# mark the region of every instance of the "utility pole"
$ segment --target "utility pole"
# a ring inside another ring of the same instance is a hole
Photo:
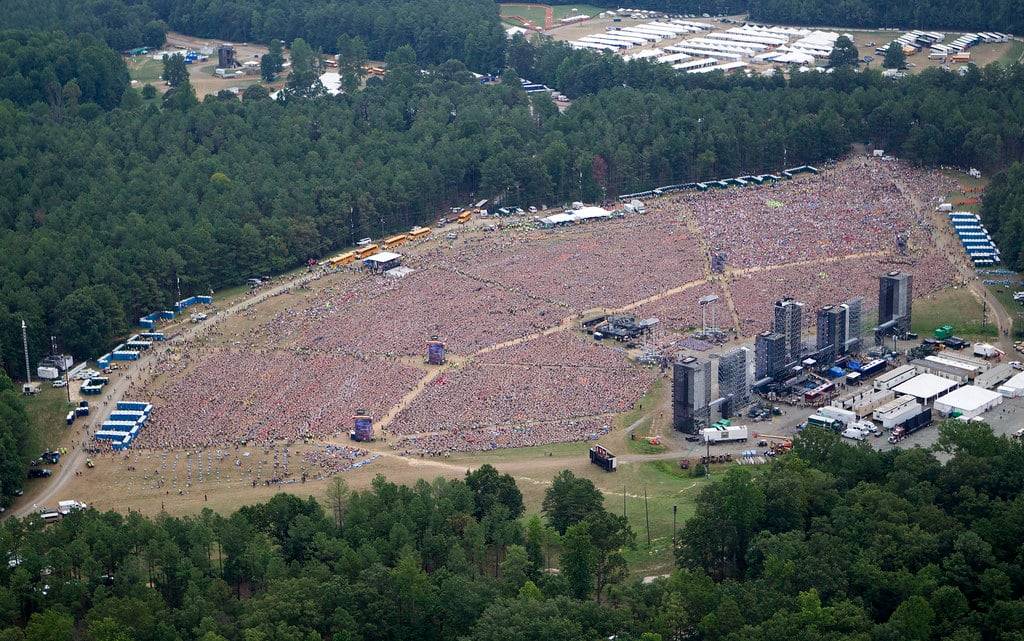
[[[626,516],[626,487],[624,484],[623,489],[623,513],[622,515],[625,520]]]
[[[29,357],[27,339],[27,327],[23,318],[21,322],[23,344],[26,378],[26,383],[30,385],[32,383],[30,371]]]
[[[677,505],[673,505],[673,520],[672,541],[674,545],[676,542],[676,536],[677,528],[676,524],[677,516]]]

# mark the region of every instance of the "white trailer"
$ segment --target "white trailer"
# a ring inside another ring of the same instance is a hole
[[[858,421],[857,414],[853,411],[833,406],[823,406],[816,411],[816,414],[842,422],[846,426],[850,426]]]
[[[743,426],[732,426],[723,428],[709,428],[701,430],[701,435],[705,443],[709,444],[730,442],[745,442],[749,437],[749,431],[747,427]]]

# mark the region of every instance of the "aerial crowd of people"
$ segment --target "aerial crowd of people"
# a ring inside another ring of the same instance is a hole
[[[157,409],[135,445],[144,448],[196,448],[252,443],[262,447],[345,435],[357,409],[378,419],[391,412],[383,433],[391,448],[406,454],[438,454],[591,439],[607,431],[613,416],[639,401],[657,375],[656,369],[630,363],[620,344],[602,345],[576,331],[586,310],[626,310],[640,318],[657,317],[661,345],[675,346],[701,323],[700,296],[718,294],[717,325],[742,337],[767,328],[776,299],[793,295],[809,309],[862,295],[866,311],[876,306],[877,276],[893,268],[913,272],[915,296],[958,282],[952,262],[929,243],[928,211],[953,187],[951,179],[893,163],[856,158],[840,162],[817,175],[764,186],[672,195],[648,203],[648,212],[556,230],[529,229],[469,231],[406,248],[405,263],[415,270],[403,279],[346,270],[276,296],[270,317],[254,308],[243,311],[235,328],[220,327],[158,359],[149,399]],[[363,455],[343,448],[305,452],[303,460],[329,472],[350,469]],[[423,364],[427,341],[434,335],[446,343],[450,362],[440,374]],[[727,274],[711,274],[709,253],[725,254]]]

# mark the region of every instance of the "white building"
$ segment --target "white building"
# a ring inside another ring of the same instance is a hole
[[[957,412],[960,414],[959,418],[967,420],[978,416],[1000,404],[1004,398],[1002,394],[972,385],[968,385],[943,396],[935,401],[934,408],[937,412],[947,416]]]
[[[912,396],[923,404],[929,404],[942,395],[956,388],[958,384],[954,381],[928,373],[924,373],[902,383],[892,389],[898,395]]]

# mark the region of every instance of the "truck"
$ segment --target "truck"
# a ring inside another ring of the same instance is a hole
[[[857,414],[852,411],[833,406],[823,406],[816,411],[816,415],[830,419],[840,421],[843,425],[848,426],[857,421]]]
[[[992,345],[987,343],[975,343],[973,346],[973,352],[974,356],[978,356],[987,359],[1001,355],[1001,351]]]
[[[600,445],[596,445],[589,449],[590,462],[597,465],[608,472],[614,472],[617,468],[617,461],[615,455],[608,449]]]
[[[57,511],[61,516],[65,516],[76,510],[82,510],[87,509],[87,504],[75,500],[66,500],[62,501],[59,501]]]
[[[932,409],[925,409],[920,413],[907,419],[892,429],[892,433],[888,440],[890,444],[895,444],[903,440],[921,429],[928,426],[933,422]]]
[[[817,427],[836,432],[841,432],[845,427],[842,421],[829,417],[823,416],[819,414],[809,416],[805,424],[808,427]]]
[[[749,429],[745,426],[728,426],[719,428],[709,428],[701,430],[701,435],[705,443],[712,444],[730,442],[746,442],[749,437]]]

